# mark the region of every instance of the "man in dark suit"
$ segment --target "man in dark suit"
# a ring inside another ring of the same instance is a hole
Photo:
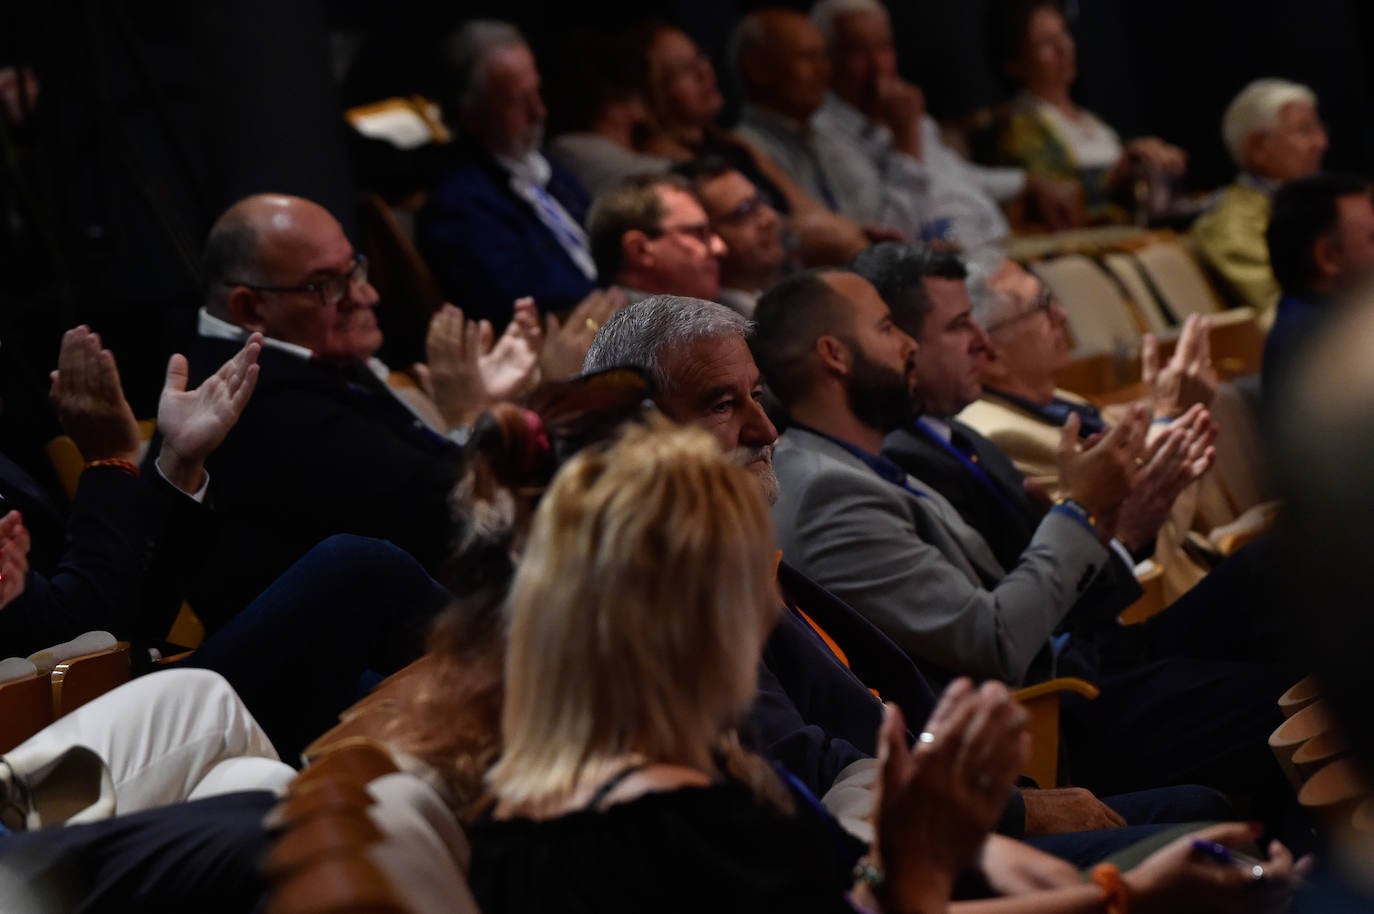
[[[215,486],[216,522],[204,549],[204,565],[193,586],[190,601],[209,629],[218,628],[319,541],[340,532],[392,540],[433,572],[446,556],[454,529],[447,498],[459,475],[460,453],[456,443],[431,431],[365,364],[382,342],[372,310],[379,298],[366,279],[366,267],[331,214],[309,200],[262,194],[239,202],[216,221],[205,251],[206,304],[199,315],[199,339],[190,359],[193,380],[206,374],[252,330],[265,334],[257,392],[239,423],[209,464]]]
[[[452,163],[431,193],[417,220],[418,243],[447,298],[461,304],[470,316],[489,320],[499,329],[509,321],[514,300],[531,295],[544,312],[568,311],[593,290],[597,277],[583,225],[588,205],[587,195],[575,178],[540,152],[546,112],[540,93],[540,75],[532,53],[518,30],[506,23],[480,20],[467,23],[446,44],[443,116],[455,135]]]

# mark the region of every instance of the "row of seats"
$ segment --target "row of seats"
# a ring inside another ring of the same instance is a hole
[[[1077,385],[1066,385],[1080,393],[1097,394],[1128,385],[1138,378],[1138,358],[1142,333],[1155,333],[1167,354],[1183,320],[1194,313],[1208,316],[1213,324],[1213,358],[1224,375],[1232,376],[1257,372],[1263,348],[1264,332],[1250,308],[1227,309],[1183,241],[1171,233],[1115,234],[1097,242],[1087,237],[1075,245],[1057,249],[1040,248],[1036,255],[1024,250],[1013,250],[1058,298],[1068,318],[1076,359],[1087,366],[1105,365],[1107,370],[1079,369],[1074,378]]]
[[[1374,785],[1370,785],[1349,757],[1349,748],[1338,732],[1314,678],[1309,677],[1292,686],[1279,700],[1279,706],[1286,719],[1270,736],[1269,746],[1297,793],[1299,803],[1311,811],[1317,820],[1332,829],[1352,828],[1364,835],[1374,835]]]
[[[102,632],[87,634],[65,645],[35,655],[28,661],[8,660],[0,662],[0,666],[13,670],[6,676],[0,670],[0,753],[7,752],[57,719],[129,680],[131,676],[130,645],[126,642],[115,643],[113,636]]]

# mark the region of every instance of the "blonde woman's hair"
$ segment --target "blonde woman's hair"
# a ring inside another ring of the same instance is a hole
[[[763,640],[776,621],[779,603],[773,583],[774,533],[769,512],[757,482],[746,469],[733,465],[706,432],[657,420],[627,430],[616,444],[584,450],[561,470],[540,505],[507,605],[509,619],[502,729],[504,754],[487,778],[498,799],[516,805],[557,801],[592,779],[610,775],[603,762],[631,753],[655,762],[710,763],[712,752],[735,747],[733,726],[755,694],[757,665]]]
[[[1260,78],[1246,85],[1228,105],[1222,117],[1222,134],[1227,149],[1238,168],[1246,169],[1245,145],[1249,136],[1256,132],[1272,130],[1277,124],[1282,109],[1290,103],[1301,102],[1316,107],[1318,98],[1310,88],[1291,81],[1275,78]]]

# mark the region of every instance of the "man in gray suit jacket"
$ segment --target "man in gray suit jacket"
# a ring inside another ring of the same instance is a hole
[[[1084,448],[1074,418],[1065,429],[1059,460],[1068,497],[1048,512],[1014,566],[1004,568],[986,542],[939,493],[880,456],[884,436],[920,413],[915,342],[895,325],[890,311],[872,285],[852,272],[803,273],[775,286],[759,303],[753,349],[762,372],[794,421],[774,452],[781,497],[774,509],[780,543],[794,565],[866,616],[913,657],[931,680],[966,674],[1021,685],[1049,678],[1062,658],[1074,658],[1073,673],[1097,680],[1103,695],[1092,703],[1065,702],[1065,734],[1074,780],[1101,793],[1192,781],[1279,804],[1287,793],[1264,743],[1276,722],[1273,701],[1283,687],[1262,666],[1207,656],[1171,656],[1165,646],[1127,635],[1109,619],[1088,620],[1067,638],[1055,634],[1084,611],[1079,600],[1107,564],[1116,514],[1138,475],[1149,417],[1140,410]]]

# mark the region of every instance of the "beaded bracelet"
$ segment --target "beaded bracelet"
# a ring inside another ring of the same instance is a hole
[[[1104,863],[1094,867],[1091,872],[1091,878],[1094,884],[1104,892],[1104,901],[1107,914],[1129,914],[1129,897],[1119,867],[1113,864]]]
[[[1054,507],[1064,509],[1096,530],[1097,524],[1095,516],[1080,502],[1072,498],[1060,498],[1055,501]]]
[[[138,466],[131,461],[119,458],[106,458],[86,462],[83,469],[89,469],[95,467],[107,466],[115,468],[131,476],[136,477],[140,476],[140,470]]]

